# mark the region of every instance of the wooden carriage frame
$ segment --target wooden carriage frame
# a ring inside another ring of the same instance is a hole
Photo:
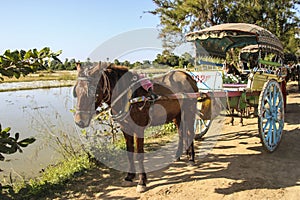
[[[224,84],[220,87],[215,85],[211,87],[207,86],[207,88],[199,87],[199,92],[205,95],[200,95],[199,102],[199,110],[202,114],[197,117],[195,124],[195,128],[197,137],[201,137],[206,133],[213,118],[211,110],[209,112],[205,111],[205,100],[210,102],[216,99],[226,102],[229,108],[235,104],[240,109],[244,109],[250,106],[257,107],[258,125],[258,131],[263,145],[267,151],[272,152],[277,148],[281,141],[284,125],[284,113],[286,105],[286,84],[285,80],[286,72],[282,64],[283,56],[283,48],[281,43],[277,37],[267,30],[256,25],[243,23],[228,23],[210,27],[199,31],[188,33],[186,36],[186,40],[194,43],[196,51],[196,67],[201,69],[198,71],[190,72],[193,77],[200,76],[205,77],[209,73],[213,73],[217,74],[222,72],[220,65],[198,59],[199,57],[208,55],[212,57],[226,59],[226,52],[235,48],[244,48],[244,51],[254,51],[258,53],[257,66],[249,70],[248,79],[248,84]],[[275,55],[272,61],[262,60],[262,54],[271,53]],[[211,70],[207,70],[210,66],[214,66]],[[201,79],[201,85],[206,83]]]

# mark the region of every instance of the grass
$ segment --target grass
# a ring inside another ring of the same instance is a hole
[[[63,87],[72,86],[74,85],[74,81],[72,80],[76,80],[77,76],[77,72],[75,71],[50,71],[52,72],[44,71],[38,71],[37,73],[26,75],[28,76],[22,76],[18,79],[14,77],[13,78],[3,77],[3,81],[0,80],[0,84],[3,83],[27,82],[46,81],[59,81],[58,83],[48,84],[42,84],[38,86],[39,89],[44,88],[42,89],[46,89],[54,87]],[[31,86],[23,83],[22,87],[11,87],[0,89],[0,92],[4,92],[20,90],[26,90],[37,89],[37,86]]]
[[[81,154],[77,154],[77,156],[73,156],[54,165],[49,166],[43,171],[39,177],[22,182],[17,182],[10,185],[12,190],[0,193],[0,199],[37,199],[53,195],[56,192],[63,191],[65,188],[66,183],[67,183],[76,177],[82,176],[87,172],[94,169],[96,165],[87,153],[83,153]],[[170,142],[176,133],[176,130],[173,124],[168,124],[162,126],[152,127],[148,128],[145,133],[145,151],[148,152],[153,151]],[[114,146],[124,149],[125,147],[125,140],[121,136]]]
[[[53,190],[63,189],[65,183],[75,177],[80,176],[86,172],[87,170],[91,169],[96,165],[92,162],[91,162],[87,154],[81,154],[81,156],[71,157],[69,159],[62,161],[55,165],[52,165],[46,168],[42,173],[40,177],[33,179],[28,180],[30,181],[16,183],[12,185],[13,190],[12,190],[1,195],[0,192],[0,198],[4,200],[7,196],[8,198],[21,199],[34,199],[51,194]]]
[[[40,81],[59,80],[76,80],[77,75],[77,71],[75,70],[73,71],[39,71],[33,74],[29,74],[26,76],[22,76],[19,78],[18,79],[14,77],[13,78],[3,77],[5,79],[1,82],[5,83],[18,82],[23,82]]]

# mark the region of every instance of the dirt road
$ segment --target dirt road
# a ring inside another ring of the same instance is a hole
[[[102,170],[96,169],[77,179],[68,184],[64,192],[57,194],[50,198],[63,199],[174,199],[187,200],[202,199],[287,199],[300,199],[300,93],[296,93],[296,85],[290,84],[287,109],[285,117],[285,126],[282,141],[278,149],[273,153],[267,153],[263,149],[258,136],[257,118],[249,119],[245,119],[245,126],[238,126],[224,125],[216,143],[214,148],[203,158],[198,158],[196,165],[191,167],[186,165],[186,162],[176,162],[164,169],[154,172],[148,174],[149,178],[148,191],[141,194],[136,193],[136,188],[132,187],[126,188],[121,186],[121,181],[125,174],[123,173],[108,169]],[[208,135],[204,140],[213,140]],[[200,141],[197,145],[201,145]]]

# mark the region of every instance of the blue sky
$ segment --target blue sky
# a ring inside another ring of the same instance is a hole
[[[159,24],[159,18],[148,13],[143,14],[144,11],[152,10],[156,7],[151,0],[111,0],[107,1],[101,0],[40,0],[16,0],[12,1],[2,0],[0,16],[1,17],[0,46],[1,55],[7,49],[15,50],[23,49],[25,50],[35,48],[40,49],[47,46],[54,51],[64,50],[60,58],[74,58],[82,60],[86,59],[92,51],[104,42],[119,34],[137,29],[146,28],[156,28]]]

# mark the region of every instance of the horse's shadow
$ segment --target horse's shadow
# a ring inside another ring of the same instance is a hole
[[[300,168],[299,170],[300,160],[299,156],[300,150],[293,148],[299,144],[300,139],[297,135],[287,132],[282,141],[278,149],[272,153],[266,153],[261,145],[253,145],[247,148],[249,150],[249,154],[242,154],[238,153],[232,154],[208,154],[203,160],[199,160],[196,166],[191,168],[187,167],[182,163],[174,163],[170,165],[168,169],[163,170],[158,183],[149,184],[149,190],[153,189],[160,186],[172,185],[178,183],[198,181],[212,179],[218,179],[223,178],[235,181],[227,187],[215,188],[216,193],[227,195],[236,192],[255,189],[277,189],[300,185]],[[227,146],[221,146],[213,148],[223,150],[237,148],[234,146],[231,145]],[[176,169],[186,168],[185,170],[181,170],[169,172],[170,167],[171,169],[178,168]],[[188,173],[186,172],[192,169],[192,173]],[[233,136],[228,140],[233,140]],[[152,177],[150,172],[150,182]],[[288,169],[293,169],[293,172],[292,172]],[[157,177],[156,173],[153,177]],[[256,153],[252,154],[254,150]],[[228,135],[234,135],[232,133]],[[218,163],[218,165],[213,164]]]

